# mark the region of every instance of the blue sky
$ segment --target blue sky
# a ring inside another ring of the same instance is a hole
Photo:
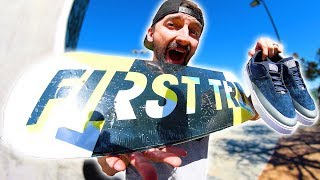
[[[195,1],[201,6],[204,11],[205,17],[205,30],[200,42],[200,46],[196,55],[192,60],[192,65],[197,66],[206,67],[214,69],[231,71],[236,76],[242,76],[242,69],[245,62],[248,58],[247,53],[257,39],[262,36],[270,37],[276,40],[276,36],[273,28],[265,10],[262,5],[253,8],[249,5],[252,0],[235,0],[231,1],[203,0]],[[138,55],[132,54],[132,49],[144,49],[143,40],[146,30],[150,23],[157,8],[162,1],[158,0],[153,0],[117,1],[91,0],[88,9],[81,32],[79,40],[78,49],[81,50],[97,52],[109,55],[119,55],[147,59],[151,57],[151,53],[144,55]],[[277,26],[282,42],[285,48],[285,54],[291,55],[293,52],[297,52],[300,56],[310,60],[315,60],[317,48],[320,48],[320,1],[314,0],[265,0]],[[320,83],[319,77],[318,80],[311,83],[309,83],[311,87]]]

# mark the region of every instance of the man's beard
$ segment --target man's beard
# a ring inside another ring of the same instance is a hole
[[[188,61],[185,59],[187,59],[190,52],[190,46],[183,46],[179,44],[175,41],[173,41],[169,43],[167,47],[164,47],[162,46],[156,44],[158,43],[154,43],[154,47],[153,48],[154,54],[156,58],[160,64],[167,63],[166,57],[168,49],[174,48],[178,48],[185,49],[186,51],[186,52],[183,63],[180,65],[187,65]]]
[[[154,45],[153,49],[154,55],[159,63],[162,64],[164,64],[166,60],[166,53],[165,55],[166,51],[166,48],[160,46]]]

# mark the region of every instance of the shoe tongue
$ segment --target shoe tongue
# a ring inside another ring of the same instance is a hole
[[[280,61],[280,62],[289,68],[289,69],[297,66],[296,62],[293,57],[288,57],[290,58],[285,58]]]
[[[297,66],[300,63],[293,58],[294,57],[290,57],[288,58],[282,59],[280,62],[284,65],[289,69],[293,70],[294,74],[293,72],[294,78],[296,83],[298,83],[300,88],[303,90],[307,89],[306,88],[304,83],[302,79],[301,80],[301,75]]]
[[[279,68],[278,68],[277,64],[270,61],[268,64],[269,70],[269,71],[278,72],[279,72]]]

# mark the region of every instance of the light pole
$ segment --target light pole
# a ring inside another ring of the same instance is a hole
[[[268,15],[273,27],[277,37],[278,41],[281,42],[279,34],[273,19],[270,12],[267,7],[266,2],[265,4],[264,0],[255,0],[251,2],[250,5],[252,7],[258,6],[261,2],[264,7]]]

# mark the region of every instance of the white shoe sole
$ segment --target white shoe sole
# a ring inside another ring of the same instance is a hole
[[[297,115],[297,119],[299,123],[303,125],[310,126],[314,124],[316,123],[314,122],[317,122],[319,116],[319,112],[315,118],[309,118],[303,115],[298,111],[296,110]]]

